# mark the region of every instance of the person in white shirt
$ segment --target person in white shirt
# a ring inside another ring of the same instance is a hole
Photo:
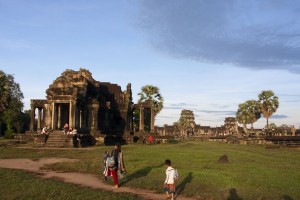
[[[171,195],[171,200],[174,200],[175,188],[174,180],[175,176],[175,169],[171,166],[171,162],[168,158],[166,161],[165,159],[165,163],[167,167],[166,172],[166,178],[164,182],[164,190],[168,200],[169,197],[170,199],[170,193]]]
[[[47,126],[45,126],[42,130],[41,134],[45,135],[44,139],[44,143],[46,143],[49,136],[49,132],[47,128]]]

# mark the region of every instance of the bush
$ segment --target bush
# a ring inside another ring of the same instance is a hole
[[[7,139],[12,139],[13,137],[13,131],[8,129],[5,131],[5,135],[4,138]]]
[[[169,138],[168,143],[173,144],[178,144],[179,142],[179,140],[174,139],[170,139]]]

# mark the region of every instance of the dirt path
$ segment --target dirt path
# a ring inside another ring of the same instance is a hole
[[[40,159],[0,159],[0,168],[19,169],[37,173],[43,178],[57,178],[65,182],[76,184],[93,188],[105,190],[114,192],[119,193],[125,193],[123,192],[129,193],[136,194],[148,200],[159,200],[164,199],[164,194],[157,194],[152,191],[148,190],[127,187],[123,186],[117,189],[113,189],[112,185],[106,184],[99,179],[96,175],[80,173],[72,173],[53,171],[44,170],[40,169],[45,165],[60,162],[72,162],[76,161],[75,159],[61,158],[42,158]],[[192,198],[186,198],[180,196],[175,199],[180,200],[192,200]]]

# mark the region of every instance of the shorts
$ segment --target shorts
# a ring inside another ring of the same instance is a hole
[[[168,192],[169,194],[173,193],[174,195],[175,191],[175,184],[165,184],[164,191],[164,192]]]

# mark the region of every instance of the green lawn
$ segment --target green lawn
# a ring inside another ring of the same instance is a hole
[[[131,194],[120,194],[104,191],[89,188],[85,187],[81,187],[73,184],[66,183],[56,180],[42,179],[38,178],[33,174],[26,172],[18,170],[0,169],[0,175],[1,179],[0,184],[0,198],[3,200],[12,200],[14,199],[23,200],[83,200],[81,199],[89,200],[101,199],[102,200],[139,200],[143,199]]]
[[[153,190],[158,193],[162,193],[162,187],[165,175],[165,167],[163,163],[166,158],[171,159],[173,166],[177,168],[180,176],[177,182],[177,192],[181,195],[189,196],[201,199],[266,199],[300,199],[300,151],[291,149],[267,149],[263,146],[253,145],[238,145],[209,142],[182,142],[184,143],[172,144],[149,145],[143,146],[139,144],[131,145],[126,145],[122,147],[125,159],[125,163],[128,173],[127,177],[121,180],[121,184],[130,187],[144,188]],[[4,147],[0,148],[0,158],[28,158],[51,157],[58,157],[77,158],[81,160],[74,163],[58,163],[47,167],[57,170],[82,172],[96,174],[101,178],[102,170],[102,159],[105,148],[111,151],[112,147],[102,147],[66,150],[20,149],[9,147]],[[224,154],[228,156],[230,162],[226,163],[219,163],[218,160]],[[59,183],[53,182],[54,185]]]

